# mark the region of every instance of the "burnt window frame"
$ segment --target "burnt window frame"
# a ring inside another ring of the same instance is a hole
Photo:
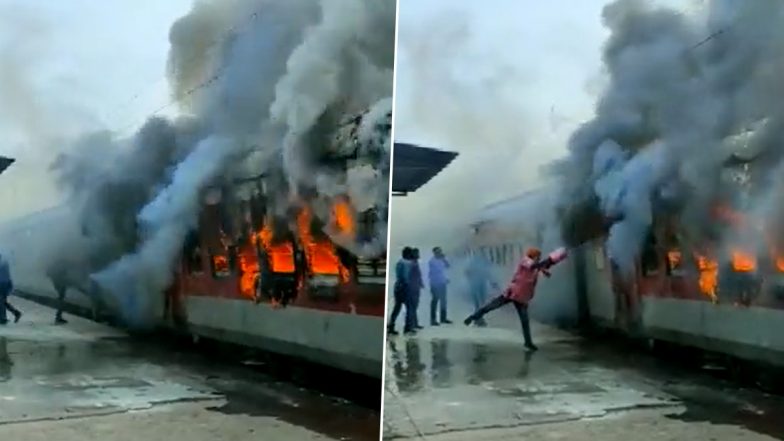
[[[237,257],[232,258],[230,249],[234,249],[237,247],[229,247],[225,251],[225,253],[216,253],[211,250],[208,256],[209,258],[210,273],[211,277],[216,280],[225,280],[238,275],[237,266]],[[216,265],[215,264],[215,257],[222,256],[226,258],[226,264],[227,272],[224,274],[218,274]],[[232,261],[234,261],[235,267],[232,269]]]
[[[655,277],[661,274],[662,264],[661,260],[667,256],[661,256],[659,244],[660,242],[656,229],[651,227],[645,237],[640,255],[640,262],[639,264],[642,277]],[[650,264],[654,264],[651,268]]]
[[[188,275],[203,275],[205,272],[203,246],[199,230],[195,229],[187,233],[183,246],[183,261],[185,268],[185,273]],[[199,265],[194,265],[195,262]]]

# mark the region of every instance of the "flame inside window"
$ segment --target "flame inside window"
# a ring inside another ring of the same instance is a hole
[[[312,273],[320,275],[331,275],[340,276],[341,281],[346,282],[349,276],[348,271],[342,264],[338,257],[334,246],[328,238],[317,238],[312,235],[311,228],[312,214],[309,208],[305,206],[300,213],[297,220],[298,232],[304,248],[307,262]]]
[[[706,256],[696,254],[695,257],[699,274],[699,280],[698,280],[700,291],[707,296],[713,301],[717,301],[716,289],[718,284],[718,262]]]
[[[241,293],[246,297],[253,298],[255,294],[255,280],[259,272],[259,266],[255,254],[252,249],[244,249],[239,255],[239,265],[241,270],[240,287]]]
[[[262,231],[258,234],[258,238],[269,257],[270,265],[270,269],[276,273],[295,273],[295,268],[294,250],[292,242],[284,241],[277,243],[273,242],[273,231],[270,224],[266,223]]]
[[[756,259],[754,255],[750,253],[740,250],[733,250],[731,253],[732,266],[734,271],[739,272],[753,272],[756,267]]]
[[[678,250],[670,250],[667,254],[668,263],[671,269],[677,269],[680,267],[682,260],[682,253]]]
[[[215,255],[212,257],[214,272],[216,276],[225,276],[230,274],[229,266],[227,257],[223,255]]]

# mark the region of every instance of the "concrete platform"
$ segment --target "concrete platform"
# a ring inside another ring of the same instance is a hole
[[[10,301],[25,312],[21,322],[0,327],[0,438],[6,439],[59,441],[100,439],[109,441],[151,439],[199,441],[204,440],[288,439],[297,440],[354,439],[363,440],[378,439],[379,417],[377,413],[280,382],[245,367],[220,362],[205,355],[137,341],[116,330],[76,317],[67,317],[70,323],[63,326],[53,326],[53,310],[13,297]]]
[[[413,337],[394,337],[389,339],[384,404],[384,439],[471,440],[510,440],[514,439],[632,441],[671,440],[763,440],[784,439],[784,425],[779,424],[779,416],[784,407],[784,400],[753,390],[744,390],[714,376],[681,368],[615,342],[587,341],[550,327],[534,324],[534,337],[541,350],[533,354],[523,351],[521,333],[507,315],[499,314],[489,328],[466,327],[458,324],[425,329]]]

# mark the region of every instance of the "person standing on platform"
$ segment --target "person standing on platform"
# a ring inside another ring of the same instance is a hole
[[[433,256],[430,260],[428,266],[428,278],[430,286],[431,295],[430,314],[431,326],[437,326],[441,324],[449,324],[453,323],[447,318],[447,289],[449,282],[447,272],[450,266],[440,246],[433,249]],[[440,322],[436,318],[437,309],[438,309]]]
[[[9,263],[1,254],[0,257],[0,325],[4,325],[8,323],[7,311],[13,314],[15,323],[21,319],[22,313],[8,302],[8,298],[11,294],[13,290],[13,285],[11,277]]]
[[[410,291],[412,306],[412,326],[414,330],[419,330],[423,329],[418,320],[418,309],[420,301],[421,291],[424,285],[421,269],[419,261],[420,257],[420,253],[418,248],[413,248],[412,257],[413,264],[410,277]]]
[[[389,321],[387,330],[390,335],[397,335],[395,328],[396,321],[403,307],[405,307],[406,312],[404,322],[404,333],[410,334],[414,332],[412,326],[414,313],[410,285],[410,277],[413,266],[413,249],[409,247],[405,247],[402,251],[401,259],[396,263],[395,270],[395,283],[393,288],[394,304]]]

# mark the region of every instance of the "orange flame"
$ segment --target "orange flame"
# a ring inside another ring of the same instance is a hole
[[[676,250],[670,250],[667,254],[667,258],[671,269],[672,268],[678,268],[680,265],[682,261],[682,255],[680,251]]]
[[[258,236],[264,249],[265,249],[269,257],[271,270],[277,273],[295,273],[294,253],[293,244],[288,241],[283,241],[278,243],[274,243],[273,238],[273,231],[270,223],[267,221]]]
[[[770,246],[770,256],[772,261],[775,266],[776,270],[780,272],[784,272],[784,254],[780,253],[780,248],[776,246]],[[775,243],[775,239],[773,239],[769,234],[768,239],[769,243]]]
[[[239,256],[239,265],[241,270],[240,289],[242,294],[247,297],[252,298],[255,296],[254,283],[259,271],[259,266],[255,254],[250,251],[252,250],[243,249]]]
[[[756,266],[756,258],[751,254],[738,249],[731,251],[731,257],[733,270],[740,272],[751,272],[755,270]]]
[[[239,283],[241,292],[248,297],[255,297],[255,282],[260,270],[256,254],[256,245],[263,249],[268,257],[271,271],[277,273],[295,273],[294,245],[289,241],[275,242],[274,235],[271,222],[267,221],[260,231],[251,234],[251,246],[243,246],[239,251],[238,263],[242,273]],[[328,238],[315,238],[310,229],[312,214],[309,208],[305,206],[297,217],[297,228],[304,250],[306,259],[311,272],[317,274],[339,276],[340,280],[345,283],[350,277],[348,269],[343,266],[338,257],[334,246]],[[341,232],[353,234],[355,227],[352,207],[347,200],[342,199],[337,201],[333,207],[333,224]]]
[[[699,277],[699,287],[701,292],[710,298],[713,302],[717,301],[716,289],[718,284],[718,265],[717,261],[711,259],[706,256],[695,254],[698,269],[700,274]]]
[[[214,270],[216,274],[224,274],[229,272],[229,268],[228,261],[227,257],[222,255],[213,255],[213,262]]]
[[[343,282],[348,281],[348,271],[341,263],[331,242],[327,239],[317,239],[312,235],[311,230],[312,212],[306,207],[301,210],[297,220],[298,230],[305,251],[305,255],[310,269],[314,274],[333,275],[338,275]]]
[[[333,214],[335,226],[340,233],[355,234],[355,227],[352,208],[348,200],[342,198],[338,199],[333,207]]]

